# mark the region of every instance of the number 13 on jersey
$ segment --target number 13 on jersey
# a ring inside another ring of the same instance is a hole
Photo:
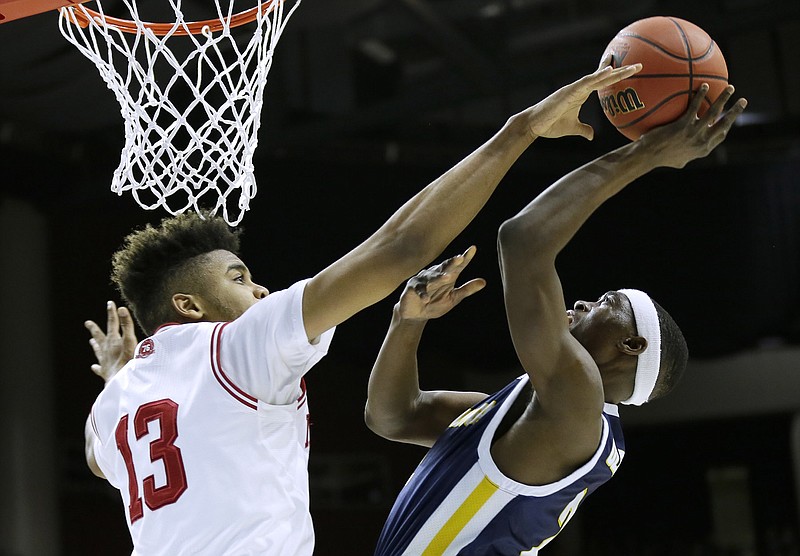
[[[125,415],[119,420],[115,434],[117,447],[124,460],[127,470],[130,501],[128,510],[131,524],[144,516],[143,500],[149,509],[153,511],[177,501],[188,487],[185,470],[180,448],[174,444],[178,436],[177,418],[178,414],[178,404],[170,399],[164,399],[147,403],[138,408],[133,418],[133,430],[136,441],[149,442],[149,458],[152,463],[160,462],[163,466],[166,480],[164,485],[156,487],[155,477],[151,474],[143,479],[141,496],[129,438],[129,415]],[[149,423],[157,421],[160,428],[160,437],[149,439]]]

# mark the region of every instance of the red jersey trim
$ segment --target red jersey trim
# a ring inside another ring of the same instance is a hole
[[[305,403],[307,399],[307,389],[306,384],[304,378],[301,378],[300,385],[301,391],[301,395],[297,399],[297,409],[302,408]]]
[[[93,409],[90,413],[90,423],[95,435],[99,440],[100,436],[98,432],[93,411]]]
[[[210,361],[213,374],[224,390],[241,403],[252,409],[257,410],[258,399],[244,392],[233,383],[222,370],[221,366],[220,357],[221,336],[223,328],[229,323],[221,323],[216,325],[212,333],[210,345]]]

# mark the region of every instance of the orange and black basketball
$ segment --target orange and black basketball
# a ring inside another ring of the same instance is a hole
[[[715,41],[702,29],[693,23],[678,18],[658,16],[639,20],[619,31],[607,47],[602,57],[612,52],[614,67],[642,63],[642,70],[630,78],[598,91],[602,107],[609,120],[624,135],[633,141],[649,129],[673,121],[686,112],[693,93],[705,82],[711,86],[700,110],[701,116],[729,83],[727,68],[723,55]]]

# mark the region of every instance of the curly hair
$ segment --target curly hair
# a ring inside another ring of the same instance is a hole
[[[659,376],[653,391],[648,401],[662,397],[673,390],[683,375],[687,365],[688,357],[688,347],[682,332],[677,324],[667,311],[657,303],[653,301],[658,316],[661,333],[661,352]]]
[[[125,238],[122,248],[113,254],[111,280],[117,287],[123,299],[132,311],[139,325],[145,333],[152,334],[157,327],[176,318],[171,301],[172,294],[183,289],[196,290],[201,286],[197,280],[197,268],[204,255],[216,250],[226,250],[238,255],[240,244],[240,231],[231,229],[223,219],[206,213],[199,215],[193,211],[176,216],[163,219],[159,227],[147,226],[131,233]]]

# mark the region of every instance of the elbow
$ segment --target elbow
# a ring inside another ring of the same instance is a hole
[[[93,446],[88,443],[85,449],[85,457],[87,465],[91,472],[96,476],[105,480],[105,476],[96,461],[94,454]]]
[[[368,429],[377,435],[388,440],[395,441],[400,441],[404,438],[403,431],[403,427],[398,425],[396,420],[381,416],[372,411],[368,402],[365,408],[364,415],[365,423]]]
[[[533,269],[554,263],[557,252],[552,241],[548,241],[548,236],[545,230],[541,230],[538,226],[512,218],[504,222],[498,230],[497,243],[498,252],[502,265],[512,264],[519,270],[526,268]]]
[[[381,420],[375,418],[370,412],[368,408],[364,411],[364,417],[365,423],[368,429],[375,434],[383,438],[390,440],[394,440],[390,430]]]
[[[516,218],[512,218],[505,221],[499,228],[497,237],[498,249],[501,254],[509,255],[522,254],[536,252],[538,234],[528,225],[524,224]]]

